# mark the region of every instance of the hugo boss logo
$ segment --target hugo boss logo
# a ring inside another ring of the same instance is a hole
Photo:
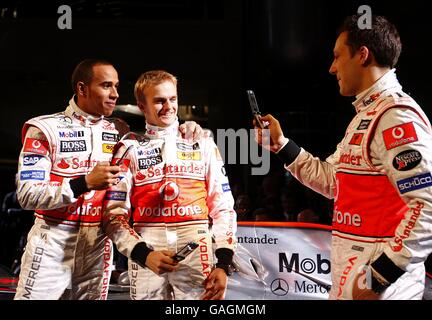
[[[63,152],[79,152],[86,151],[87,149],[85,140],[79,140],[75,141],[60,141],[60,151]]]

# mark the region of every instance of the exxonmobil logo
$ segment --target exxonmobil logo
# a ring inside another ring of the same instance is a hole
[[[290,255],[284,252],[279,252],[279,272],[283,272],[285,271],[289,273],[294,272],[302,272],[306,274],[318,273],[319,274],[326,274],[330,273],[331,268],[331,264],[328,259],[322,258],[321,254],[318,254],[312,258],[310,257],[300,257],[300,253],[293,253]]]

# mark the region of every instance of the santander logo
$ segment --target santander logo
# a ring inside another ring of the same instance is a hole
[[[136,176],[134,177],[138,180],[143,180],[147,177],[141,172],[138,172]]]
[[[63,159],[57,164],[57,168],[58,167],[62,169],[66,169],[70,167],[70,165]]]

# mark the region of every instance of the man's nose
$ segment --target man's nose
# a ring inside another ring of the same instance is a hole
[[[164,108],[167,109],[173,109],[174,105],[174,102],[173,102],[169,100],[167,100],[164,104]]]
[[[336,69],[334,61],[333,61],[330,67],[329,72],[330,74],[335,75],[336,75]]]
[[[110,98],[114,99],[118,99],[119,97],[118,89],[115,87],[113,87],[110,93]]]

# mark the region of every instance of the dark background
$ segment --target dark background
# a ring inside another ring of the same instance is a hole
[[[0,196],[12,189],[18,154],[21,148],[20,131],[25,120],[34,116],[62,111],[71,97],[70,76],[75,65],[84,58],[105,58],[115,65],[120,75],[120,104],[134,103],[133,84],[141,72],[153,69],[164,69],[179,77],[179,104],[209,106],[209,121],[204,124],[214,131],[218,128],[249,128],[251,118],[245,89],[253,88],[263,113],[273,113],[280,119],[287,135],[317,156],[324,157],[332,153],[354,112],[350,99],[339,97],[337,82],[328,72],[332,59],[332,51],[338,27],[346,15],[355,14],[359,5],[370,5],[373,13],[386,15],[398,27],[404,46],[398,67],[398,76],[406,91],[418,101],[427,114],[431,114],[430,45],[432,30],[428,1],[411,0],[403,5],[392,1],[233,0],[164,0],[94,1],[0,1],[0,135],[2,139],[0,158]],[[255,184],[256,177],[250,177],[247,166],[227,165],[229,177],[249,185]],[[58,8],[63,3],[72,7],[72,30],[61,30],[57,28]],[[272,167],[282,168],[280,163],[273,162]]]

